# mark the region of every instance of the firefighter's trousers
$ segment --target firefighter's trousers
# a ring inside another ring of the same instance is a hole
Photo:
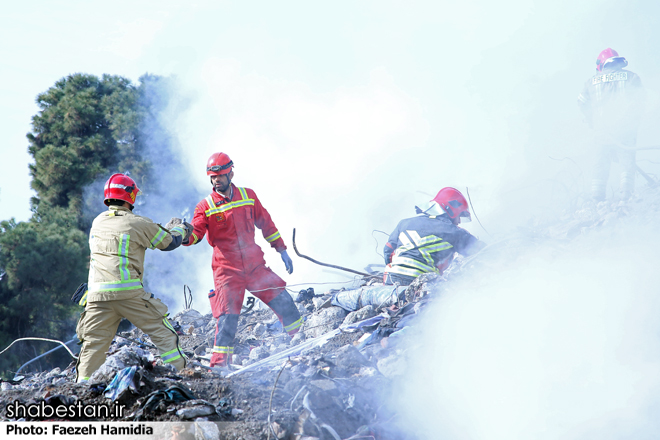
[[[238,325],[238,321],[246,289],[270,307],[278,317],[285,331],[290,335],[297,333],[302,325],[302,319],[291,297],[285,289],[286,283],[270,269],[264,265],[258,265],[250,274],[228,268],[214,270],[215,286],[215,291],[209,294],[213,316],[217,319],[215,339],[211,360],[211,366],[226,366],[230,360],[234,349],[234,340]]]
[[[86,380],[104,363],[107,351],[115,335],[121,319],[125,318],[148,335],[153,343],[157,346],[162,360],[178,369],[184,368],[186,364],[186,359],[178,343],[178,336],[167,319],[167,306],[147,292],[140,296],[123,300],[91,302],[87,304],[79,320],[76,331],[79,338],[82,342],[82,347],[76,367],[77,373],[76,381]]]
[[[597,201],[603,201],[606,197],[606,190],[612,161],[619,163],[623,169],[620,176],[620,187],[621,199],[628,199],[634,190],[635,182],[636,166],[635,149],[626,149],[618,146],[606,145],[599,145],[597,155],[592,173],[592,198]]]

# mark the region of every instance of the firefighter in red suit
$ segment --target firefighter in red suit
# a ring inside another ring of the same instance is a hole
[[[192,222],[194,229],[186,245],[197,244],[207,233],[207,240],[213,248],[212,264],[215,288],[209,295],[213,316],[218,319],[210,367],[226,367],[233,353],[233,342],[246,289],[270,307],[279,318],[285,331],[290,335],[298,333],[303,321],[291,297],[285,289],[286,283],[265,265],[264,254],[255,241],[255,226],[261,230],[265,240],[280,253],[288,274],[293,272],[293,264],[286,251],[286,246],[270,216],[252,189],[237,187],[231,182],[234,176],[233,163],[226,153],[215,153],[208,159],[207,172],[213,186],[212,193],[197,204]]]

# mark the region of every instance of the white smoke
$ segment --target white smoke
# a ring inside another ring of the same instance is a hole
[[[422,438],[471,439],[654,438],[660,428],[655,412],[660,400],[660,349],[658,345],[660,301],[657,292],[660,275],[655,268],[660,238],[650,220],[640,222],[625,218],[611,226],[597,230],[569,244],[550,240],[537,246],[520,248],[501,261],[497,253],[486,255],[487,267],[466,275],[430,306],[421,322],[415,323],[424,335],[409,343],[415,345],[407,354],[409,368],[399,384],[396,406],[402,417],[404,429]]]

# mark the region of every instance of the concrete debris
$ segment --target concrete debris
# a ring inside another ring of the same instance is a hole
[[[342,323],[348,313],[341,308],[332,306],[334,307],[324,308],[317,313],[313,314],[308,318],[303,327],[303,331],[306,338],[316,338],[337,328]]]
[[[116,352],[108,356],[104,363],[89,379],[90,383],[105,382],[109,382],[119,370],[123,370],[127,367],[144,365],[153,362],[155,358],[153,354],[138,347],[124,345]]]
[[[389,422],[397,417],[383,404],[393,392],[391,378],[405,376],[409,360],[407,353],[415,344],[418,318],[429,303],[451,288],[453,279],[493,260],[516,260],[518,243],[550,242],[559,248],[569,240],[575,240],[606,224],[626,221],[656,221],[637,214],[642,206],[660,213],[660,193],[656,188],[651,199],[639,197],[625,204],[611,202],[587,206],[565,217],[561,224],[534,223],[516,237],[494,243],[474,257],[457,259],[442,275],[425,273],[408,286],[394,290],[371,279],[356,282],[355,290],[367,292],[366,286],[383,295],[351,297],[350,290],[319,292],[309,289],[295,295],[304,323],[300,332],[290,339],[270,309],[257,306],[240,314],[235,342],[232,372],[222,378],[208,370],[216,322],[212,316],[189,308],[169,318],[181,330],[180,345],[192,362],[185,370],[177,371],[162,362],[148,337],[136,328],[117,337],[111,346],[106,361],[87,383],[75,384],[75,364],[2,382],[0,408],[15,401],[46,404],[54,407],[80,401],[89,404],[108,403],[104,393],[127,406],[124,415],[98,419],[130,421],[167,421],[194,420],[200,438],[253,439],[275,438],[305,440],[342,438],[405,439]],[[349,299],[352,305],[347,310],[333,304],[333,298]],[[10,421],[4,412],[0,417],[4,421]]]
[[[212,415],[216,414],[216,410],[215,406],[205,401],[201,400],[194,400],[186,402],[186,403],[184,408],[177,410],[176,414],[183,420],[188,420]]]

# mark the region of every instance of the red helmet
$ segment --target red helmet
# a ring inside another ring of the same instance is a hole
[[[233,163],[227,154],[220,152],[211,155],[207,163],[207,176],[229,174],[233,167]]]
[[[108,205],[107,200],[111,199],[115,199],[127,202],[133,206],[135,203],[136,196],[141,193],[134,180],[126,175],[118,173],[112,175],[105,184],[104,189],[104,202]]]
[[[468,204],[461,192],[454,188],[450,187],[447,187],[440,190],[436,196],[430,202],[436,202],[451,219],[463,218],[467,222],[471,221],[471,217],[468,208]]]
[[[619,55],[614,49],[608,48],[600,52],[596,62],[598,71],[602,71],[606,64],[616,62],[622,64],[621,67],[624,67],[628,65],[627,60],[623,57],[619,56]]]

